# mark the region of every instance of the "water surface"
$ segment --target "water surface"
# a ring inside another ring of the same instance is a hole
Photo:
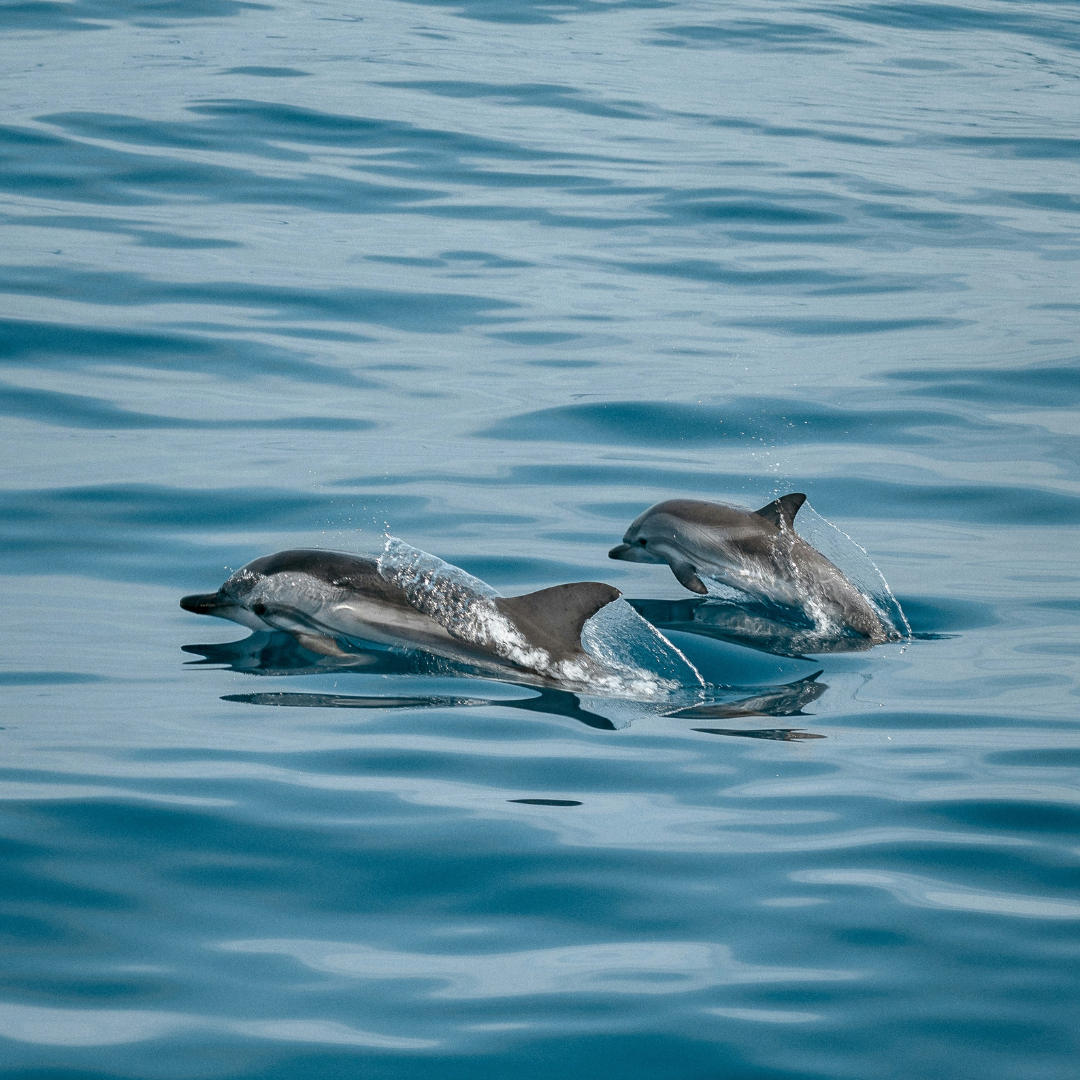
[[[4,650],[1,1073],[20,1078],[546,1077],[1065,1080],[1074,1076],[1080,801],[1078,475],[1076,102],[1080,18],[1060,3],[703,4],[687,0],[458,0],[367,4],[46,0],[0,5],[5,105],[0,151]],[[673,496],[760,504],[793,489],[868,551],[897,594],[917,636],[907,644],[799,659],[676,628],[670,638],[701,671],[761,715],[603,717],[587,701],[434,671],[406,656],[343,671],[282,635],[257,635],[180,611],[179,595],[212,589],[249,559],[290,546],[377,551],[386,530],[511,594],[574,580],[607,580],[655,615],[685,615],[688,597],[666,568],[609,561],[605,554],[646,505]]]

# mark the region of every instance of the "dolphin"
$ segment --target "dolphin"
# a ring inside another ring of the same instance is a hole
[[[800,609],[819,629],[832,627],[861,636],[871,645],[897,638],[867,597],[830,561],[795,532],[794,520],[807,495],[791,492],[754,511],[721,503],[675,499],[655,504],[632,522],[619,545],[611,549],[608,557],[625,561],[668,564],[682,586],[701,595],[709,592],[702,575],[774,604]]]
[[[419,595],[383,573],[377,558],[317,549],[296,549],[255,559],[230,576],[216,592],[182,597],[181,607],[187,611],[225,618],[257,631],[276,629],[290,633],[304,647],[327,656],[349,656],[338,642],[356,639],[385,646],[419,648],[452,660],[517,673],[545,685],[588,684],[608,673],[582,648],[581,633],[586,620],[622,595],[617,588],[598,582],[580,582],[560,585],[522,596],[507,598],[463,591],[450,595]]]

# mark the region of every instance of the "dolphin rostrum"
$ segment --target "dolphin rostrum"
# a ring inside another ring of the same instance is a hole
[[[874,645],[899,637],[869,600],[834,564],[794,532],[794,517],[807,498],[800,492],[784,495],[754,512],[728,504],[676,499],[654,505],[634,520],[624,535],[623,542],[609,551],[610,558],[634,562],[667,563],[680,583],[692,592],[708,594],[702,575],[769,602],[801,610],[819,629],[831,627],[856,633]]]
[[[226,618],[255,630],[284,629],[309,650],[328,655],[346,655],[339,645],[355,639],[382,645],[418,648],[452,660],[521,673],[546,685],[591,684],[609,674],[582,648],[581,633],[586,621],[622,594],[616,588],[596,581],[565,584],[510,599],[467,587],[461,580],[431,572],[417,574],[413,565],[388,571],[379,559],[328,550],[288,550],[256,559],[231,575],[217,592],[183,597],[180,605],[187,611]],[[442,567],[457,570],[429,556],[423,556]]]

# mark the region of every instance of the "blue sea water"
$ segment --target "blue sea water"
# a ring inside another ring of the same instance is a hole
[[[283,0],[2,0],[0,359],[3,621],[0,811],[0,1075],[22,1080],[359,1078],[629,1080],[1069,1080],[1077,1074],[1080,940],[1080,469],[1077,462],[1080,12],[1062,1],[704,3],[699,0]],[[606,726],[574,696],[422,671],[409,656],[346,671],[292,641],[181,612],[180,595],[212,589],[248,559],[290,546],[377,552],[387,531],[513,594],[572,580],[607,580],[658,620],[703,675],[758,703],[765,716],[708,720],[640,713]],[[868,551],[902,603],[915,637],[868,651],[793,658],[701,633],[668,568],[607,560],[630,520],[656,500],[678,496],[759,505],[792,489]]]

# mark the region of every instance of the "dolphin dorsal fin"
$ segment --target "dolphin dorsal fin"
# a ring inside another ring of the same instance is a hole
[[[581,652],[581,633],[584,623],[602,608],[620,597],[622,592],[612,586],[597,582],[576,582],[557,586],[521,596],[508,598],[498,597],[494,602],[499,611],[506,616],[531,644],[544,649],[553,659],[558,660]]]
[[[790,493],[775,500],[755,512],[758,516],[763,518],[779,529],[793,529],[795,516],[808,497],[802,493]]]

